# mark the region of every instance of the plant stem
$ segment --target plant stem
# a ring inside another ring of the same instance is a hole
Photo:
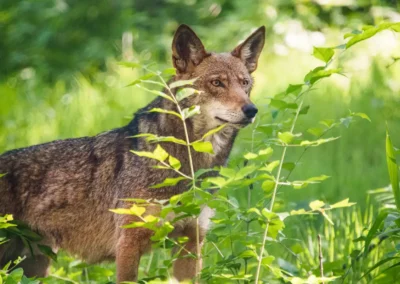
[[[319,233],[318,235],[318,240],[319,256],[320,272],[320,277],[322,278],[324,277],[323,268],[323,257],[322,252],[321,237]],[[324,284],[324,282],[321,283]]]
[[[182,117],[184,131],[187,147],[188,151],[188,155],[191,172],[191,175],[194,183],[195,176],[194,171],[193,161],[192,159],[191,150],[190,141],[187,128],[186,123],[182,115],[183,115],[183,113],[178,101],[177,101],[175,96],[171,89],[162,77],[161,75],[158,75],[160,79],[170,94],[176,105],[179,113]]]
[[[275,184],[272,196],[269,210],[272,212],[276,196],[277,190],[279,183],[282,168],[286,153],[287,147],[286,145],[283,149],[279,165],[277,174],[275,180]],[[258,262],[256,275],[255,279],[255,283],[258,284],[261,268],[261,263],[263,258],[264,250],[265,245],[269,228],[269,222],[267,222],[263,237],[262,244],[260,251]],[[296,122],[304,100],[302,100],[297,109],[296,114],[293,120],[290,132],[293,133]]]
[[[194,188],[196,187],[195,180],[195,175],[192,156],[191,151],[190,141],[187,127],[185,119],[183,116],[183,113],[178,101],[177,100],[174,94],[169,86],[159,73],[157,73],[159,78],[165,86],[173,100],[176,105],[178,111],[182,118],[183,125],[186,142],[187,146],[189,162],[191,172],[193,189]],[[195,283],[199,283],[199,278],[198,276],[200,272],[201,268],[201,255],[200,238],[200,234],[199,219],[197,215],[196,220],[196,274]]]

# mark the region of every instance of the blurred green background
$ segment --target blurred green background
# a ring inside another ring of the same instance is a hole
[[[201,38],[207,49],[215,51],[230,51],[256,27],[264,24],[267,29],[266,45],[255,73],[256,85],[252,95],[261,113],[268,111],[270,99],[276,94],[285,90],[288,85],[302,83],[307,71],[324,64],[311,56],[313,46],[336,46],[344,43],[343,35],[365,25],[375,25],[385,21],[400,21],[400,3],[395,0],[323,0],[307,1],[273,0],[269,1],[217,0],[138,0],[130,1],[98,0],[56,0],[28,1],[0,0],[0,152],[16,148],[58,139],[91,135],[126,124],[137,109],[142,107],[155,97],[133,87],[123,87],[140,75],[139,71],[117,66],[118,61],[156,62],[159,69],[170,67],[172,34],[181,22],[191,26]],[[349,126],[334,130],[330,136],[340,136],[339,140],[308,150],[293,173],[293,179],[302,179],[323,174],[331,176],[329,180],[298,191],[282,189],[278,197],[290,201],[293,208],[303,206],[316,198],[333,203],[347,197],[364,208],[368,190],[388,185],[388,179],[384,148],[386,122],[390,130],[395,145],[400,145],[400,61],[400,36],[390,31],[385,31],[351,49],[336,59],[334,64],[342,68],[345,76],[335,75],[319,83],[316,89],[307,95],[306,102],[310,107],[308,115],[301,116],[294,132],[301,132],[307,137],[307,129],[317,126],[322,119],[339,119],[347,115],[349,111],[366,113],[372,121],[360,120]],[[252,125],[241,132],[232,154],[232,159],[251,148]],[[287,161],[296,162],[302,150],[289,149]],[[271,117],[260,115],[257,124],[271,123]]]

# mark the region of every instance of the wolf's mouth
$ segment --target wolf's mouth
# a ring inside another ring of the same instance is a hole
[[[240,126],[245,126],[251,123],[253,121],[249,119],[245,119],[239,122],[233,122],[223,119],[219,117],[214,117],[218,120],[224,123]]]

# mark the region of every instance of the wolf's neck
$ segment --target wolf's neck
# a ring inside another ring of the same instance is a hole
[[[154,108],[158,108],[176,111],[175,105],[173,103],[161,98],[157,98],[147,106],[136,113],[134,118],[127,127],[130,136],[139,134],[150,133],[159,136],[172,136],[182,140],[186,141],[184,129],[182,121],[176,116],[168,114],[153,112],[148,112]],[[238,130],[228,125],[221,131],[213,135],[206,138],[205,141],[211,142],[213,146],[214,154],[200,153],[192,151],[193,159],[196,162],[195,169],[206,168],[216,166],[225,165],[237,134]],[[187,130],[190,142],[200,140],[205,133],[212,128],[207,127],[210,123],[199,114],[186,121]],[[183,162],[187,161],[187,147],[183,145],[175,144],[171,142],[165,142],[160,144],[167,152],[176,157]],[[143,138],[135,138],[130,147],[140,151],[153,151],[155,143],[149,143]]]

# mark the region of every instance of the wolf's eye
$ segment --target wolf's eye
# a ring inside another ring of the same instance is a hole
[[[248,86],[249,84],[249,80],[245,79],[242,81],[242,85],[244,86]]]
[[[223,87],[223,83],[219,80],[215,79],[217,80],[212,80],[211,83],[213,86],[218,87]]]

